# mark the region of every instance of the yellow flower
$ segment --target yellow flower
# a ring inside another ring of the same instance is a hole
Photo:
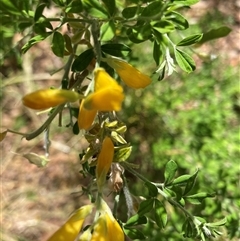
[[[97,160],[96,170],[96,174],[98,189],[99,192],[101,192],[104,184],[106,180],[106,176],[109,170],[112,163],[113,158],[114,154],[114,146],[112,141],[110,137],[105,137],[105,138],[103,141],[101,150]]]
[[[78,119],[78,124],[80,129],[84,129],[86,130],[90,128],[93,122],[96,115],[97,111],[119,111],[121,108],[122,102],[124,98],[123,89],[103,68],[97,68],[94,72],[94,79],[95,81],[94,92],[88,95],[81,104],[80,107]]]
[[[147,86],[151,83],[151,81],[150,77],[144,74],[137,69],[133,67],[133,66],[121,59],[114,57],[108,57],[106,60],[109,66],[110,66],[115,69],[117,73],[120,77],[125,83],[128,86],[132,88],[138,89],[139,88],[143,88]]]
[[[97,111],[95,110],[87,110],[84,106],[84,101],[86,100],[82,100],[81,104],[80,105],[78,117],[78,125],[80,129],[88,130],[91,126],[94,120],[97,113]]]
[[[116,219],[114,218],[110,209],[106,202],[101,198],[100,202],[100,215],[95,225],[94,225],[92,237],[91,241],[124,241],[124,234],[122,229]]]
[[[76,92],[70,90],[58,89],[41,89],[43,90],[38,90],[29,94],[25,95],[22,99],[23,104],[28,107],[34,109],[38,110],[45,109],[52,107],[68,102],[74,102],[78,100],[81,96]]]
[[[79,209],[68,219],[66,223],[57,230],[47,241],[74,241],[78,235],[81,229],[85,218],[92,212],[93,206],[94,205],[90,204],[84,206]]]
[[[121,109],[121,105],[124,98],[123,89],[103,68],[97,68],[94,72],[94,78],[95,82],[94,91],[92,94],[88,95],[84,102],[84,107],[89,110],[108,111],[118,111]]]
[[[79,241],[124,241],[124,234],[122,229],[115,218],[113,216],[111,211],[109,207],[106,203],[102,198],[99,199],[100,203],[99,210],[98,209],[96,220],[93,225],[93,226],[89,228],[85,231],[83,233],[80,237]]]

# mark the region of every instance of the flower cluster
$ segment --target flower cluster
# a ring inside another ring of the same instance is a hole
[[[98,133],[98,137],[100,149],[94,150],[94,155],[97,155],[96,168],[96,180],[98,191],[98,196],[95,204],[85,205],[73,213],[70,217],[47,241],[74,241],[78,237],[80,241],[124,241],[124,234],[122,229],[117,221],[114,217],[110,209],[102,197],[103,188],[105,184],[107,175],[111,168],[113,160],[116,161],[125,160],[132,150],[121,135],[126,129],[126,125],[120,125],[117,120],[107,123],[103,126],[103,131]],[[81,101],[79,106],[78,121],[79,129],[87,130],[91,129],[93,123],[98,112],[104,112],[117,111],[121,110],[122,103],[124,99],[123,87],[102,68],[94,68],[92,82],[86,92],[86,96],[83,96],[73,90],[55,89],[47,89],[39,90],[24,96],[22,100],[24,105],[30,108],[38,110],[45,109],[71,102]],[[113,57],[108,57],[105,60],[117,73],[127,86],[134,88],[143,88],[151,83],[150,78],[123,60]],[[86,219],[92,212],[95,208],[95,216],[92,225],[80,232]],[[120,190],[122,184],[121,177],[117,178],[112,174],[112,180],[115,190]],[[115,153],[114,142],[118,146]],[[120,168],[118,171],[120,176],[123,170]],[[119,160],[115,160],[116,156]]]
[[[86,205],[77,210],[47,241],[74,241],[79,236],[79,241],[124,241],[124,234],[122,229],[117,221],[114,217],[109,207],[105,201],[104,201],[100,196],[95,204],[96,205],[92,204]],[[78,236],[83,226],[85,219],[91,214],[94,207],[96,208],[95,217],[92,225],[91,225],[84,231]]]

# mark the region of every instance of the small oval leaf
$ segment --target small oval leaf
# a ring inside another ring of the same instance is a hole
[[[44,156],[41,156],[34,153],[28,153],[21,155],[26,158],[26,160],[27,158],[29,162],[37,166],[38,167],[44,167],[48,164],[49,160]]]
[[[185,38],[178,43],[177,42],[177,46],[188,46],[194,44],[198,42],[202,39],[203,34],[195,34],[197,35],[193,35]]]
[[[95,55],[93,49],[91,49],[93,48],[89,49],[81,53],[74,61],[72,65],[71,71],[72,70],[74,72],[80,72],[86,69],[90,63],[93,59]]]
[[[182,51],[178,49],[176,49],[175,53],[175,57],[178,64],[181,69],[188,73],[189,73],[195,70],[196,66],[194,61],[187,53]]]
[[[51,48],[54,54],[59,57],[63,57],[64,55],[64,39],[63,35],[59,32],[54,32],[52,42]]]

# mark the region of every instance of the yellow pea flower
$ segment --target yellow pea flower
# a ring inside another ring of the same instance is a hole
[[[96,170],[96,174],[98,189],[99,192],[102,192],[102,189],[104,184],[106,180],[106,176],[109,170],[112,163],[113,158],[114,154],[114,146],[112,141],[110,137],[105,137],[105,139],[103,141],[101,150],[97,160]]]
[[[22,101],[24,105],[30,108],[37,110],[46,109],[52,107],[68,102],[74,102],[78,100],[81,96],[76,92],[70,90],[58,89],[41,89],[26,95],[22,98]]]
[[[97,68],[94,72],[94,79],[95,81],[94,92],[92,93],[85,99],[84,103],[84,107],[89,110],[108,111],[118,111],[121,109],[121,105],[124,98],[123,89],[103,68]]]
[[[133,67],[133,66],[121,59],[114,57],[108,57],[106,60],[109,66],[110,66],[115,69],[117,73],[120,77],[125,83],[128,86],[132,88],[138,89],[139,88],[144,88],[150,84],[152,82],[151,81],[150,77],[144,74],[137,69]]]
[[[92,237],[91,241],[124,241],[124,234],[122,229],[115,218],[114,218],[110,209],[106,202],[102,199],[101,200],[100,215],[95,225],[94,225]]]
[[[85,99],[84,104],[84,108],[88,109],[89,110],[108,111],[114,111],[112,110],[119,111],[121,108],[121,104],[124,97],[123,94],[116,89],[112,89],[110,86],[109,88],[105,88],[91,94]]]
[[[82,101],[79,108],[78,121],[78,125],[80,129],[88,130],[91,126],[94,120],[97,113],[97,110],[87,110],[84,106],[84,101],[86,100],[82,100]]]
[[[79,209],[68,219],[66,223],[57,230],[47,241],[74,241],[78,235],[81,229],[85,218],[92,212],[93,206],[94,205],[90,204],[84,206]]]
[[[94,79],[95,81],[94,92],[88,95],[82,102],[80,106],[79,114],[78,119],[78,124],[80,129],[84,129],[86,130],[90,128],[93,122],[96,115],[97,111],[119,111],[121,108],[122,102],[124,98],[123,89],[103,68],[96,68],[94,71]]]

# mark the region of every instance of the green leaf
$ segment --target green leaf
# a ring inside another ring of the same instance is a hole
[[[124,227],[128,227],[136,225],[146,224],[147,222],[147,218],[145,216],[141,216],[138,214],[135,215],[129,218],[124,226]]]
[[[102,1],[105,5],[111,17],[112,16],[115,14],[116,9],[116,5],[115,0],[102,0]]]
[[[162,52],[160,48],[160,44],[155,40],[154,42],[153,49],[153,57],[156,63],[156,65],[159,65],[161,54],[162,56]]]
[[[76,72],[80,72],[86,69],[95,56],[93,49],[91,49],[93,48],[89,49],[81,53],[74,61],[72,65],[71,71]]]
[[[190,6],[195,4],[199,2],[199,0],[175,0],[174,3],[176,4],[180,4],[182,6]]]
[[[21,15],[21,9],[17,7],[19,6],[16,5],[16,2],[14,2],[7,0],[1,0],[1,10],[3,10],[12,14],[17,15]]]
[[[184,196],[190,192],[194,186],[195,184],[196,179],[198,174],[198,170],[192,175],[191,175],[187,182],[186,187],[185,185],[185,189],[183,195]]]
[[[151,38],[152,36],[151,25],[149,23],[145,23],[142,25],[132,27],[134,28],[129,28],[127,31],[128,38],[133,42],[135,43],[139,43],[147,40]]]
[[[134,6],[132,7],[128,7],[123,9],[122,14],[124,18],[128,19],[132,18],[136,15],[140,8],[138,6]]]
[[[147,187],[149,192],[149,196],[152,197],[156,197],[158,194],[158,189],[155,185],[150,182],[145,182],[145,184]]]
[[[178,64],[181,69],[188,73],[189,73],[195,70],[196,66],[194,60],[186,53],[178,49],[175,49],[177,50],[173,53],[175,53],[175,57]]]
[[[25,53],[35,44],[42,41],[50,35],[52,33],[47,33],[44,35],[39,35],[35,36],[28,41],[22,48],[22,52]]]
[[[153,2],[147,5],[143,10],[141,14],[141,17],[155,17],[153,16],[158,15],[160,16],[163,4],[162,1],[153,1]]]
[[[137,229],[133,229],[123,228],[124,232],[129,238],[134,239],[145,239],[145,238],[144,234]]]
[[[63,35],[60,32],[56,31],[58,32],[54,32],[52,42],[51,48],[54,54],[59,57],[63,57],[64,55],[65,46],[64,45],[64,39]]]
[[[21,155],[24,157],[31,163],[35,165],[40,168],[40,167],[44,167],[48,164],[49,160],[45,157],[47,156],[38,155],[34,153],[30,152],[32,153],[28,153]]]
[[[79,110],[79,108],[70,107],[71,115],[75,117],[76,118],[78,118]]]
[[[194,223],[193,222],[191,218],[186,218],[185,222],[183,223],[182,228],[183,236],[188,238],[192,238],[197,236],[197,230]]]
[[[158,227],[162,229],[163,228],[166,226],[167,222],[167,213],[165,208],[163,204],[157,199],[155,199],[155,201],[154,216],[157,226],[158,224]]]
[[[73,133],[74,135],[78,135],[80,131],[78,126],[78,122],[77,120],[73,126]]]
[[[83,3],[83,5],[85,9],[88,13],[89,14],[94,17],[99,18],[104,18],[108,17],[108,13],[104,7],[103,8],[101,4],[100,4],[98,0],[84,0]]]
[[[230,28],[226,26],[223,26],[216,29],[213,29],[209,31],[206,33],[204,33],[202,39],[197,43],[202,44],[208,41],[219,38],[227,36],[232,30],[231,28],[230,30]]]
[[[68,36],[70,35],[64,34],[63,36],[64,38],[66,49],[69,53],[73,53],[72,42],[70,41],[72,41],[70,37]]]
[[[127,143],[125,139],[118,133],[116,131],[112,131],[111,134],[112,139],[117,142],[122,144],[126,144]]]
[[[201,192],[193,195],[187,196],[186,195],[185,200],[191,203],[196,205],[201,204],[204,199],[210,197],[211,197],[211,198],[215,196],[215,194],[211,193],[213,194],[210,194],[205,192]]]
[[[34,17],[34,21],[36,22],[40,19],[39,18],[43,16],[43,14],[42,14],[46,6],[46,4],[44,3],[40,3],[42,4],[39,4],[35,11]]]
[[[175,28],[179,30],[184,30],[188,28],[189,26],[189,24],[187,20],[180,14],[177,12],[173,11],[171,12],[166,15],[166,19],[170,21],[174,24]]]
[[[142,216],[147,213],[151,211],[153,208],[154,203],[154,199],[150,198],[152,199],[147,199],[141,202],[139,206],[138,214],[141,216]]]
[[[32,24],[32,22],[30,21],[28,22],[22,22],[18,24],[18,28],[22,31],[31,26]]]
[[[106,42],[112,40],[112,39],[115,35],[115,26],[114,22],[110,20],[111,21],[109,21],[105,23],[101,26],[101,41]]]
[[[130,155],[132,151],[132,146],[127,146],[129,147],[125,147],[119,148],[116,152],[115,150],[114,157],[114,162],[122,162],[127,160]]]
[[[165,33],[169,33],[175,30],[175,26],[169,21],[167,20],[163,20],[153,25],[152,27],[160,33],[164,34]]]
[[[194,34],[196,35],[192,35],[185,38],[178,43],[177,42],[177,46],[188,46],[194,44],[198,42],[202,39],[203,34]]]
[[[170,160],[166,165],[164,174],[165,180],[165,185],[168,185],[173,179],[176,173],[178,166],[173,160]]]
[[[65,10],[66,13],[80,13],[82,10],[83,9],[81,0],[74,0],[70,2],[67,6]]]
[[[64,2],[61,0],[53,0],[54,3],[59,6],[62,7],[64,6]]]
[[[126,56],[130,51],[131,53],[131,50],[128,46],[123,44],[114,43],[112,44],[105,44],[101,46],[101,49],[104,53],[112,55],[117,57],[121,57]]]
[[[174,181],[170,184],[175,186],[176,185],[181,186],[186,185],[186,184],[188,180],[191,176],[190,174],[184,174],[186,175],[182,175],[173,180]]]
[[[227,219],[225,218],[223,219],[213,223],[206,223],[207,226],[210,227],[214,228],[225,225],[227,221]]]

